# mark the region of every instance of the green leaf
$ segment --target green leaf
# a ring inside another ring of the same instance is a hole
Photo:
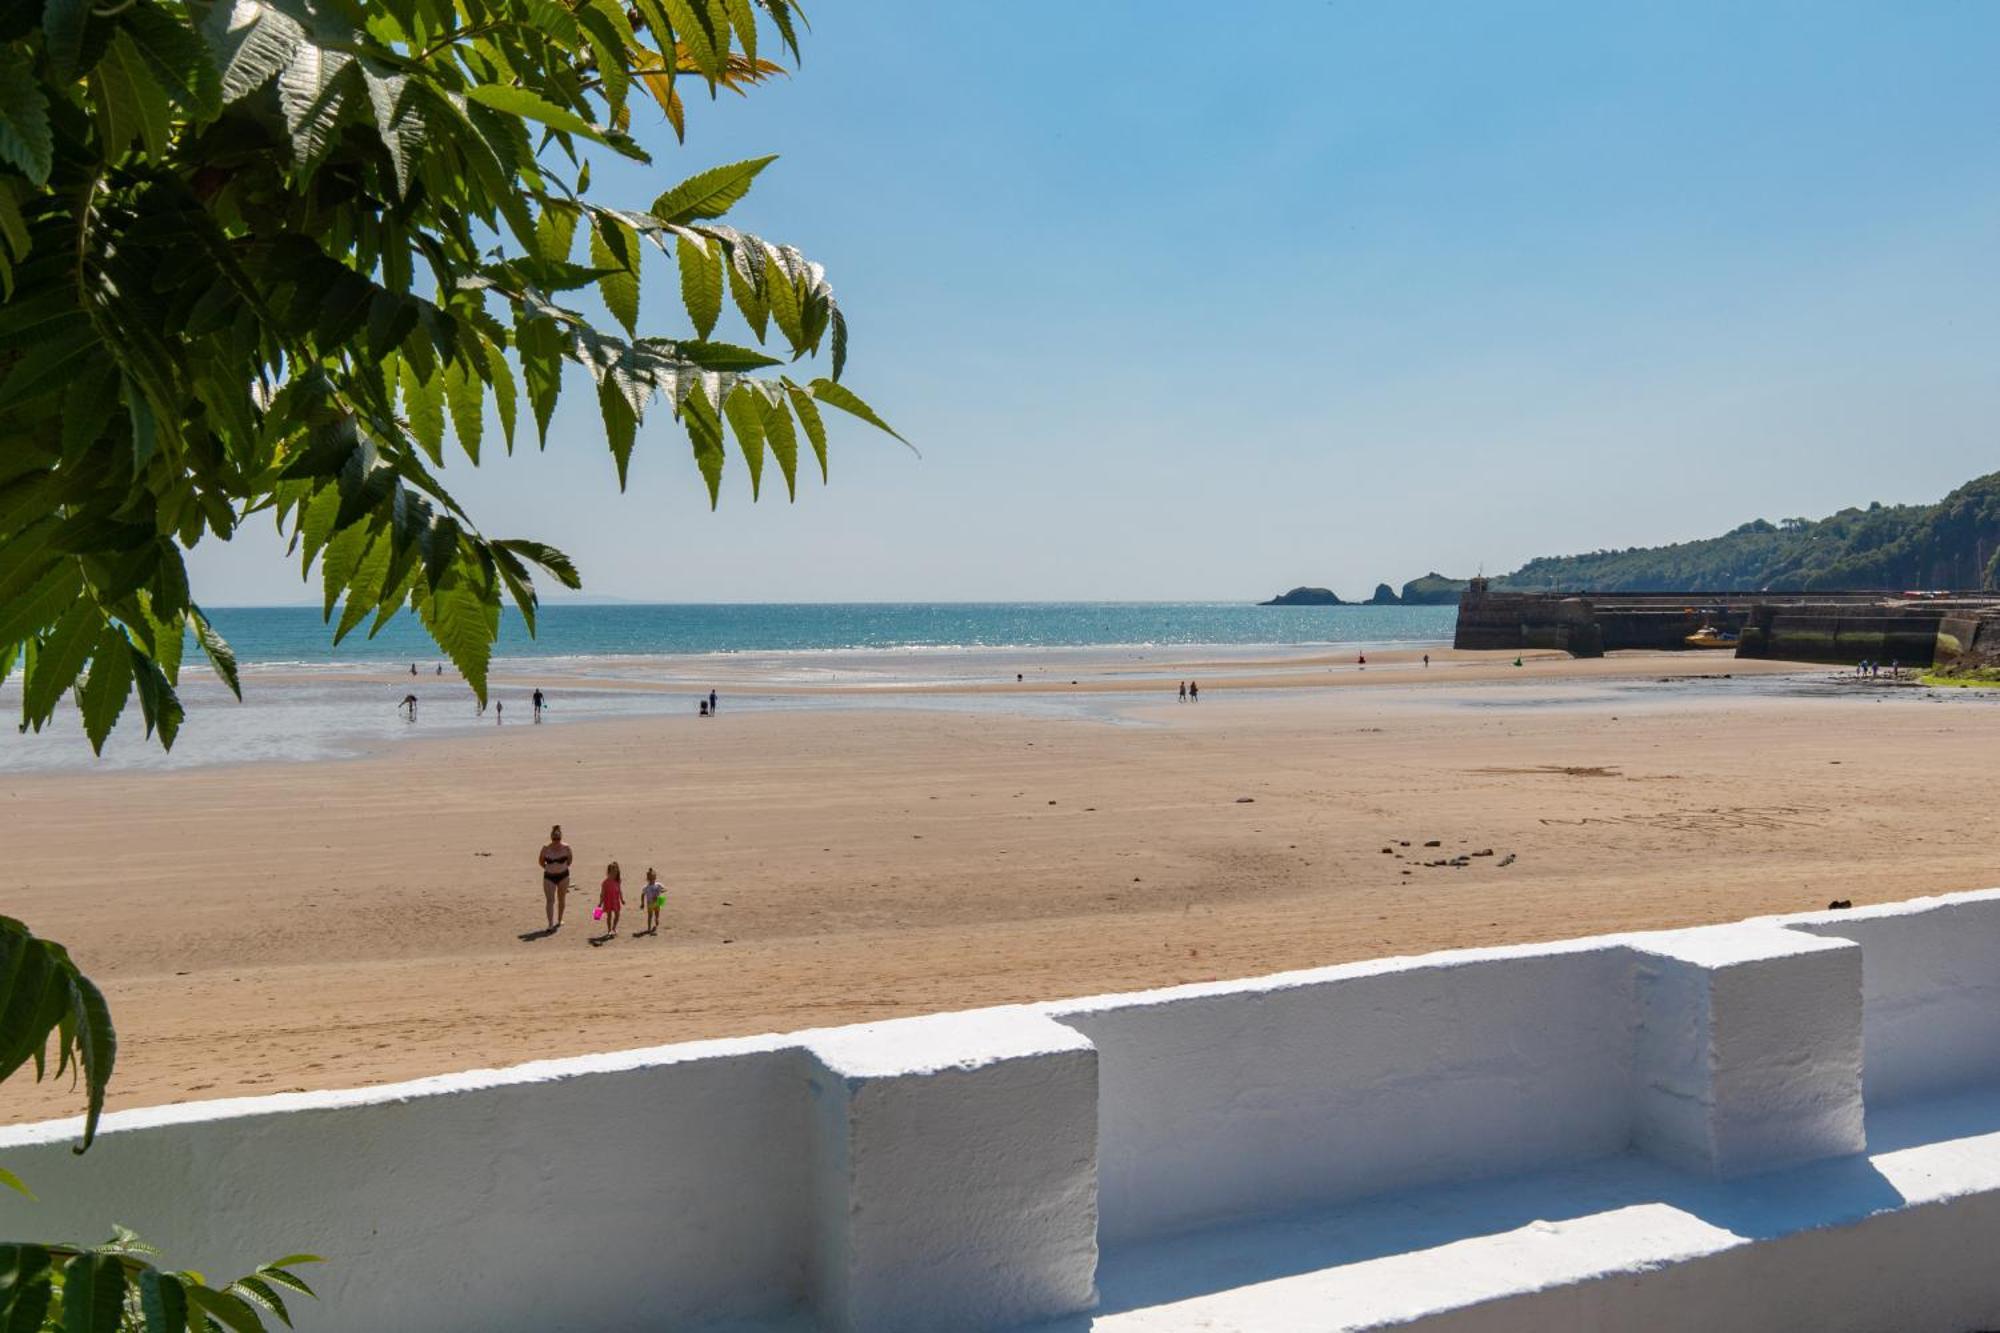
[[[230,645],[214,628],[211,622],[199,608],[190,608],[189,621],[196,634],[197,640],[212,668],[239,701],[242,697],[237,659]]]
[[[221,80],[205,44],[183,17],[148,3],[140,3],[123,10],[123,29],[170,100],[197,119],[213,119],[221,109]]]
[[[793,273],[787,265],[775,257],[768,259],[764,269],[765,291],[772,318],[796,355],[803,354],[807,347],[801,296]]]
[[[511,369],[500,346],[483,335],[481,340],[488,374],[488,381],[493,391],[496,408],[502,427],[507,449],[510,454],[514,443],[517,412],[517,393]]]
[[[753,501],[759,498],[766,432],[765,421],[768,405],[761,392],[746,386],[734,390],[725,401],[724,410],[727,420],[751,475]]]
[[[591,265],[603,271],[598,280],[599,289],[607,307],[630,335],[636,330],[640,298],[640,282],[637,270],[638,248],[636,235],[622,224],[600,216],[594,219],[590,237]]]
[[[388,579],[394,548],[393,539],[384,531],[368,543],[359,561],[345,583],[342,610],[332,641],[337,645],[363,620],[376,611],[384,595],[389,589]]]
[[[28,666],[23,686],[23,722],[37,731],[47,722],[61,696],[75,683],[97,641],[104,620],[95,602],[84,596],[75,600],[42,640]]]
[[[11,48],[0,52],[0,161],[12,165],[36,185],[46,184],[53,162],[53,146],[47,101],[27,59]]]
[[[82,580],[74,559],[57,559],[52,563],[23,571],[34,579],[19,595],[0,598],[0,644],[18,643],[36,632],[52,627],[65,611],[73,607],[82,591]]]
[[[600,413],[606,433],[608,446],[616,464],[619,487],[622,492],[626,486],[630,456],[635,446],[637,417],[630,401],[611,376],[606,376],[599,386]]]
[[[907,446],[909,442],[879,417],[869,405],[850,389],[824,377],[811,381],[810,390],[814,398],[848,413],[872,425],[899,440]]]
[[[239,1297],[224,1291],[218,1291],[190,1282],[183,1288],[192,1305],[231,1333],[265,1333],[262,1322],[253,1309]]]
[[[582,586],[579,574],[567,556],[558,549],[539,542],[520,539],[509,539],[494,543],[497,547],[519,555],[541,567],[565,587],[574,590]]]
[[[0,1186],[15,1192],[32,1202],[37,1198],[19,1176],[4,1167],[0,1167]],[[5,1324],[0,1324],[0,1328],[4,1328]]]
[[[407,77],[400,74],[379,74],[365,60],[359,66],[380,139],[391,160],[400,195],[408,196],[414,166],[419,162],[427,142],[427,127],[422,114],[406,104]]]
[[[292,1322],[284,1302],[272,1285],[259,1276],[251,1275],[239,1279],[230,1285],[228,1291],[264,1307],[274,1313],[287,1328],[292,1327]]]
[[[762,243],[748,237],[742,237],[731,244],[728,273],[731,296],[758,341],[764,341],[769,319],[769,303],[765,291],[766,254]]]
[[[552,320],[538,318],[525,318],[516,323],[515,342],[531,407],[536,418],[540,442],[546,446],[548,427],[561,389],[563,340]]]
[[[722,245],[715,241],[700,243],[684,234],[675,239],[683,302],[699,338],[706,339],[712,331],[720,315],[724,286]]]
[[[70,1260],[65,1269],[62,1294],[64,1333],[117,1333],[123,1314],[126,1285],[125,1265],[116,1255],[86,1252]]]
[[[107,623],[92,654],[88,673],[79,692],[79,702],[86,732],[95,753],[101,754],[104,743],[117,721],[132,687],[132,648],[122,627]]]
[[[148,735],[158,734],[164,749],[170,750],[184,716],[183,709],[171,683],[156,663],[143,654],[134,653],[134,678]]]
[[[417,585],[418,616],[440,648],[448,655],[482,702],[486,696],[486,674],[498,621],[497,586],[488,577],[476,580],[463,561],[431,592]]]
[[[786,378],[783,383],[801,425],[804,429],[821,469],[823,484],[828,478],[828,462],[827,437],[824,424],[810,391]]]
[[[573,250],[575,232],[581,211],[574,205],[561,201],[554,201],[546,206],[536,219],[535,232],[538,242],[536,253],[538,257],[551,262],[567,262]]]
[[[642,345],[673,360],[682,361],[705,370],[735,372],[754,370],[781,364],[779,359],[754,350],[731,344],[698,340],[649,340],[641,340]]]
[[[274,4],[235,1],[213,5],[202,31],[214,54],[220,70],[220,96],[225,103],[234,103],[257,91],[288,65],[305,38],[304,27]]]
[[[280,1263],[271,1263],[262,1266],[256,1271],[256,1276],[270,1283],[309,1297],[315,1297],[313,1289],[301,1278]],[[287,1262],[313,1261],[309,1255],[290,1260]]]
[[[46,0],[43,9],[43,25],[45,49],[52,71],[59,80],[70,80],[88,72],[80,68],[91,7],[89,0]]]
[[[38,1333],[52,1301],[53,1257],[45,1246],[17,1243],[0,1243],[0,1333]]]
[[[442,463],[445,425],[444,387],[436,371],[427,377],[420,375],[410,360],[406,357],[400,359],[399,378],[404,408],[413,436],[434,464]]]
[[[472,463],[478,464],[483,430],[483,381],[467,358],[462,357],[447,364],[441,373],[444,398],[449,410],[454,432],[463,450]],[[483,357],[482,349],[472,348],[469,355]]]
[[[303,39],[278,78],[279,103],[291,138],[294,162],[307,170],[327,156],[334,148],[351,83],[348,77],[354,58],[344,51],[330,49]]]
[[[563,132],[575,134],[614,148],[620,146],[600,129],[573,112],[560,107],[524,88],[495,84],[480,84],[466,90],[467,99],[508,115],[533,120]]]
[[[698,391],[688,395],[683,404],[682,421],[689,436],[695,459],[708,488],[712,509],[719,501],[719,487],[725,459],[725,451],[721,424],[705,394]]]
[[[755,177],[777,157],[772,155],[715,167],[690,177],[657,197],[649,211],[653,217],[666,224],[680,224],[721,217],[743,198]]]
[[[765,421],[766,431],[772,454],[777,461],[787,489],[788,497],[796,500],[796,476],[798,444],[791,417],[784,403],[772,404]]]
[[[755,61],[757,53],[757,21],[750,0],[725,0],[725,8],[743,54],[746,58]]]
[[[141,1273],[139,1281],[140,1303],[146,1333],[185,1333],[189,1318],[189,1302],[182,1281],[176,1276],[162,1272],[149,1266]]]

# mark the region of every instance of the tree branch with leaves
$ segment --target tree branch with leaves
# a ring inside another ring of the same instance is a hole
[[[844,382],[848,326],[823,269],[796,250],[724,224],[770,157],[696,172],[638,210],[589,198],[590,152],[651,161],[631,133],[635,99],[650,98],[684,135],[683,86],[742,92],[779,71],[762,47],[796,60],[803,15],[786,0],[340,0],[0,0],[0,680],[21,674],[24,728],[42,728],[71,693],[96,749],[135,698],[146,730],[170,747],[184,716],[175,688],[189,639],[240,696],[235,659],[190,589],[182,552],[270,512],[308,574],[317,564],[334,641],[409,608],[481,696],[505,600],[535,629],[537,575],[578,587],[571,561],[539,540],[487,537],[440,481],[448,437],[477,466],[490,404],[507,451],[530,425],[543,446],[569,364],[587,372],[622,488],[644,414],[662,405],[681,426],[714,505],[732,443],[758,496],[768,460],[795,497],[802,446],[826,478],[828,407],[891,430]],[[641,334],[641,254],[651,244],[677,265],[683,330]],[[594,288],[617,326],[606,330],[564,300]],[[750,342],[716,339],[726,300],[737,310]],[[788,369],[824,355],[825,374]]]

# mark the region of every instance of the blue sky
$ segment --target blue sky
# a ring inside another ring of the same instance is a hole
[[[575,556],[593,593],[667,601],[1247,598],[1310,582],[1356,597],[1425,572],[1507,571],[1530,556],[1709,535],[1755,516],[1817,515],[1853,502],[1931,500],[2000,459],[2000,7],[1980,4],[1194,4],[1043,0],[1017,5],[849,0],[815,5],[801,69],[749,98],[694,103],[684,149],[646,108],[637,125],[657,164],[600,168],[592,196],[638,208],[681,176],[722,160],[781,153],[732,220],[825,262],[854,327],[849,381],[923,448],[922,460],[858,425],[837,429],[831,482],[753,504],[739,463],[712,515],[682,436],[663,411],[647,423],[622,497],[587,393],[567,395],[548,448],[447,475],[489,534],[550,540]],[[194,555],[197,594],[216,604],[309,598],[262,529]],[[671,270],[648,274],[647,331],[680,332]]]

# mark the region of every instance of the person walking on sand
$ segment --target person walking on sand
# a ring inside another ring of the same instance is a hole
[[[417,697],[412,693],[405,696],[398,706],[399,712],[406,712],[408,720],[413,723],[416,717]]]
[[[622,875],[618,862],[607,864],[605,877],[601,884],[599,910],[605,922],[604,938],[614,937],[617,933],[622,906]]]
[[[642,904],[646,917],[645,935],[657,936],[664,894],[664,886],[658,882],[656,869],[649,867],[646,872],[647,879],[642,889]]]
[[[708,704],[710,717],[716,715],[718,708],[719,700],[717,692],[712,688],[708,696]]]
[[[541,715],[545,708],[545,697],[541,689],[537,688],[531,694],[531,708],[534,721],[538,723],[541,719]]]
[[[1199,692],[1198,682],[1190,680],[1188,690],[1189,698],[1190,702],[1198,702]]]
[[[1430,655],[1426,652],[1423,656],[1423,665],[1426,670],[1430,665]]]
[[[542,872],[549,932],[553,932],[562,925],[573,857],[572,849],[564,842],[561,825],[556,825],[551,828],[548,842],[541,850],[539,859]]]
[[[1187,702],[1188,690],[1187,681],[1181,681],[1179,685],[1178,701],[1182,703]]]

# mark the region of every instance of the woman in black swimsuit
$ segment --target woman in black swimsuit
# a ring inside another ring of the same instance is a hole
[[[539,858],[542,871],[549,931],[553,931],[561,925],[569,886],[572,851],[564,842],[560,825],[552,827],[548,844],[541,849]]]

